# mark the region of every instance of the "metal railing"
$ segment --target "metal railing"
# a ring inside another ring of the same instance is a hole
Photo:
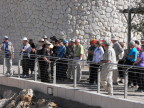
[[[31,77],[26,77],[27,80],[33,80],[37,81],[48,80],[46,79],[50,77],[46,75],[51,74],[51,77],[49,82],[46,83],[61,84],[59,85],[64,84],[67,86],[74,87],[72,88],[87,90],[92,91],[97,91],[97,93],[105,93],[101,85],[101,68],[107,63],[99,64],[99,67],[98,67],[93,66],[92,68],[90,64],[96,64],[93,62],[88,62],[84,60],[76,60],[65,58],[60,58],[48,56],[46,57],[54,62],[50,63],[52,64],[44,64],[47,63],[43,60],[42,60],[44,56],[42,55],[35,55],[35,58],[33,63],[35,64],[34,67],[34,72],[33,72]],[[123,71],[124,77],[124,83],[123,83],[120,88],[119,85],[114,85],[114,96],[117,96],[117,94],[115,94],[115,91],[119,92],[118,89],[121,88],[121,93],[123,92],[124,93],[119,96],[123,95],[124,98],[128,98],[129,96],[129,89],[128,85],[129,81],[129,73],[138,73],[143,75],[144,73],[140,73],[137,71],[133,71],[136,69],[143,70],[143,68],[136,66],[129,65],[111,64],[111,65],[123,68],[121,71]],[[22,75],[22,65],[21,63],[24,58],[21,56],[23,56],[22,54],[17,58],[18,64],[13,66],[13,69],[15,69],[15,73],[14,73],[13,77],[23,78]],[[82,72],[82,76],[80,73],[80,77],[82,77],[82,78],[79,82],[78,77],[77,69],[79,69],[78,65],[76,64],[78,61],[79,63],[82,68],[81,67]],[[94,82],[96,82],[96,84],[89,84],[91,79],[90,78],[90,72],[93,71],[93,73],[96,69],[97,71],[95,76],[95,73],[92,75],[97,77],[93,77]],[[72,77],[71,79],[67,77],[68,72],[68,68],[72,68],[71,71],[73,72],[70,77]],[[5,65],[5,59],[4,57],[3,70],[3,74],[7,73],[6,72]],[[45,71],[49,72],[44,75],[42,75],[41,71],[42,72],[45,72]],[[42,69],[40,66],[41,64],[38,63],[43,63],[42,66],[43,64]],[[26,65],[29,66],[30,66],[31,63],[30,62]],[[134,91],[131,92],[136,94],[138,94]],[[45,68],[47,65],[50,68]],[[134,79],[136,80],[139,79],[138,77]],[[30,60],[30,58],[26,58],[28,60]],[[60,75],[61,78],[60,79],[58,75]],[[48,69],[46,70],[41,70],[43,69]],[[37,70],[39,70],[40,67],[40,72]],[[143,96],[144,97],[143,93],[141,96]],[[33,55],[29,55],[29,57],[31,56]],[[111,63],[107,64],[110,65],[110,64]],[[93,68],[92,70],[90,69]],[[138,97],[140,96],[135,96]],[[40,64],[38,65],[36,64]],[[43,67],[44,65],[45,67]],[[51,67],[51,71],[50,69]],[[41,74],[42,76],[40,76]]]

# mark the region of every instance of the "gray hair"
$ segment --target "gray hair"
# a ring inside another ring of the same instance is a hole
[[[134,41],[130,41],[129,45],[131,45],[135,46],[135,42]]]

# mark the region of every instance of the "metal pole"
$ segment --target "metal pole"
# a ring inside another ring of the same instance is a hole
[[[56,60],[53,65],[53,84],[56,84]]]
[[[100,93],[100,69],[98,69],[98,73],[97,80],[97,93]]]
[[[5,58],[4,56],[3,63],[3,76],[5,73]]]
[[[125,73],[125,81],[124,88],[125,86],[124,93],[124,98],[127,98],[128,93],[127,95],[128,89],[128,68]]]
[[[35,65],[34,72],[34,80],[37,81],[37,67],[38,59],[36,57],[35,61]]]
[[[77,86],[77,66],[74,66],[74,88],[78,87]],[[73,65],[74,65],[74,64],[73,63]]]
[[[20,78],[20,67],[21,59],[19,57],[18,64],[18,78]]]
[[[128,45],[131,40],[131,24],[132,20],[131,15],[131,0],[129,0],[128,13],[128,38],[127,43],[128,51],[130,51],[130,49],[129,45]]]

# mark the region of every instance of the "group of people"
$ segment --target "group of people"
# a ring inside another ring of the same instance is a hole
[[[128,48],[129,46],[130,50],[126,50],[125,47],[125,43],[123,42],[119,42],[117,37],[112,37],[110,41],[106,40],[99,41],[95,39],[91,40],[90,43],[91,47],[90,45],[88,52],[88,56],[87,60],[92,62],[89,62],[89,68],[90,72],[89,83],[92,84],[97,83],[98,78],[97,73],[98,75],[98,71],[100,71],[101,83],[104,88],[108,93],[109,95],[113,95],[113,84],[117,84],[124,83],[124,78],[126,70],[128,71],[128,86],[131,87],[135,87],[139,88],[135,91],[142,92],[144,91],[144,75],[143,71],[144,67],[144,40],[142,37],[141,44],[138,40],[130,41],[132,42],[128,43]]]
[[[92,39],[90,42],[90,46],[88,50],[88,55],[87,60],[89,64],[89,73],[90,71],[89,80],[89,84],[93,84],[95,83],[97,84],[98,71],[100,71],[100,77],[101,83],[104,88],[108,93],[108,94],[112,96],[113,94],[113,84],[123,83],[124,79],[125,71],[129,64],[130,65],[135,65],[139,67],[137,68],[130,68],[129,71],[133,71],[128,73],[129,79],[129,86],[138,86],[138,90],[136,91],[143,91],[144,89],[144,77],[143,73],[144,61],[144,39],[140,40],[142,45],[140,47],[140,42],[136,40],[132,41],[128,44],[130,48],[128,54],[125,50],[124,44],[123,42],[119,42],[117,37],[112,37],[111,40],[102,40]],[[80,62],[83,58],[84,54],[84,49],[79,39],[74,39],[68,40],[58,39],[54,36],[49,39],[45,34],[38,42],[38,44],[35,44],[32,39],[27,39],[29,38],[25,37],[22,39],[22,46],[20,50],[20,54],[22,58],[22,65],[23,73],[21,77],[22,77],[26,78],[30,76],[29,71],[30,70],[31,71],[31,75],[36,71],[34,67],[38,67],[39,72],[39,76],[42,82],[50,82],[50,81],[53,77],[54,67],[56,62],[56,78],[61,80],[74,79],[75,76],[77,80],[77,81],[81,81],[82,72],[81,71],[81,66]],[[12,64],[12,60],[14,57],[14,49],[12,44],[9,40],[8,36],[4,36],[4,41],[0,46],[1,51],[4,51],[5,55],[7,70],[6,75],[10,75],[11,76],[13,75]],[[38,60],[38,64],[36,64],[36,60]],[[123,66],[123,64],[125,65],[127,66]],[[51,70],[49,73],[49,69]]]
[[[32,39],[27,39],[29,38],[25,37],[22,39],[22,45],[20,50],[20,54],[22,69],[23,72],[21,76],[23,78],[28,78],[33,75],[33,74],[35,70],[36,72],[35,67],[38,67],[38,75],[42,82],[50,82],[51,79],[53,79],[53,74],[55,62],[56,62],[56,75],[57,79],[64,80],[70,79],[74,79],[73,77],[77,76],[77,81],[80,81],[81,79],[81,67],[80,62],[76,62],[79,60],[83,60],[82,59],[84,53],[84,49],[82,45],[80,44],[80,40],[78,39],[74,39],[67,41],[69,40],[58,39],[54,36],[50,38],[50,41],[46,35],[45,35],[37,42],[39,43],[34,43]],[[0,45],[1,51],[2,51],[6,54],[5,55],[7,70],[6,74],[7,76],[11,76],[13,75],[12,64],[12,60],[14,57],[14,49],[12,44],[9,40],[8,36],[5,36],[4,38],[4,42]],[[74,76],[74,72],[75,64],[77,67],[77,75]],[[76,61],[72,61],[73,58]],[[31,74],[28,72],[31,71]],[[37,60],[38,62],[35,61]]]

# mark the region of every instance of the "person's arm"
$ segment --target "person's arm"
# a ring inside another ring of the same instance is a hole
[[[4,43],[0,44],[0,51],[2,51],[3,44]]]
[[[14,57],[14,49],[13,44],[11,44],[11,48],[12,60]]]
[[[84,49],[82,45],[80,48],[80,60],[82,60],[84,53]]]
[[[142,59],[143,58],[138,57],[136,62],[133,63],[133,65],[138,64]]]
[[[43,57],[44,61],[48,62],[50,65],[51,61],[46,57]]]

